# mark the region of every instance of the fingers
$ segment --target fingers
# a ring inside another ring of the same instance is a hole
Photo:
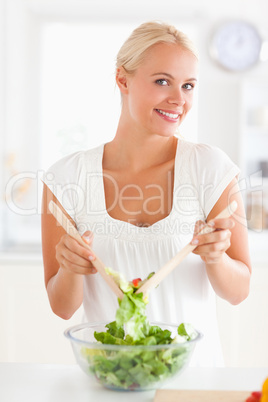
[[[210,244],[218,242],[223,242],[231,236],[231,231],[228,229],[222,229],[220,230],[216,229],[216,230],[210,233],[197,235],[192,239],[191,244],[195,245]]]
[[[83,267],[78,265],[75,265],[72,261],[68,261],[68,260],[63,258],[61,262],[60,267],[70,272],[81,275],[87,275],[94,274],[98,271],[91,265],[87,267]]]
[[[216,219],[208,222],[208,226],[212,226],[213,232],[208,233],[204,234],[195,234],[190,244],[197,246],[192,253],[200,255],[203,260],[208,263],[214,263],[220,260],[225,252],[227,251],[231,244],[231,230],[235,224],[232,218],[226,219]],[[197,222],[196,228],[201,228],[205,226]],[[199,232],[196,229],[194,233]]]
[[[85,275],[95,273],[97,272],[91,261],[94,261],[95,257],[92,251],[81,245],[73,238],[66,234],[62,237],[60,241],[56,247],[56,256],[57,260],[61,267],[66,269],[72,272]]]
[[[207,224],[203,221],[200,220],[196,222],[194,230],[194,236],[201,232],[201,231],[206,225]]]
[[[206,242],[209,238],[210,240],[210,233],[206,235],[204,234],[200,234],[201,231],[207,226],[211,227],[214,231],[222,230],[226,229],[227,230],[231,230],[235,225],[235,221],[231,218],[227,218],[229,219],[217,219],[209,221],[207,224],[205,222],[201,221],[197,221],[195,226],[193,239],[199,239],[198,243],[200,243],[200,236],[202,236],[202,239]]]
[[[201,250],[201,247],[205,248],[205,247],[209,250],[213,252],[218,251],[229,248],[230,246],[231,231],[227,230],[223,230],[219,231],[215,231],[209,234],[201,235],[196,237],[191,243],[194,245],[198,245],[199,251]]]
[[[208,225],[213,227],[215,229],[231,229],[235,226],[235,222],[233,218],[228,218],[226,219],[214,219],[209,221],[208,224]]]
[[[92,244],[94,235],[93,232],[89,231],[86,231],[82,236],[82,238],[86,243],[86,245],[87,243],[90,247],[91,245]]]

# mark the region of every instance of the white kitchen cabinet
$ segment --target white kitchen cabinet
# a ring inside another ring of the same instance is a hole
[[[66,328],[81,321],[82,310],[80,310],[68,321],[63,320],[52,313],[48,300],[44,284],[42,263],[37,261],[34,262],[29,260],[22,263],[17,262],[0,262],[0,315],[1,331],[0,354],[0,361],[13,362],[62,363],[73,363],[75,362],[69,341],[64,337],[63,333]]]
[[[262,82],[255,80],[248,82],[242,86],[241,97],[241,123],[239,164],[242,170],[242,175],[244,179],[241,183],[242,190],[244,195],[247,212],[248,221],[248,225],[250,229],[256,232],[268,232],[268,85]]]
[[[233,367],[266,367],[268,362],[268,293],[267,289],[268,285],[268,263],[253,263],[253,268],[250,293],[247,299],[237,306],[233,306],[221,299],[217,298],[217,306],[219,325],[223,350],[226,365]]]
[[[218,297],[217,301],[218,315],[220,331],[226,366],[249,367],[267,366],[268,358],[268,294],[267,290],[268,278],[268,178],[268,172],[265,168],[265,161],[268,166],[268,87],[265,80],[256,79],[241,85],[240,111],[241,109],[238,163],[241,169],[240,187],[245,203],[249,233],[249,244],[253,270],[249,297],[239,305],[233,306]]]

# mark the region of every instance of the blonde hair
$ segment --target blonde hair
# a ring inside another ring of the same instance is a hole
[[[164,43],[177,44],[189,51],[198,59],[198,54],[194,45],[187,35],[182,32],[177,30],[174,26],[162,22],[152,21],[144,23],[137,27],[123,44],[118,53],[116,63],[116,68],[123,66],[126,71],[130,74],[134,73],[136,69],[140,66],[145,56],[147,50],[152,46],[158,43]]]

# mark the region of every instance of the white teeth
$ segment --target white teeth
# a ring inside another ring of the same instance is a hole
[[[158,112],[162,114],[171,118],[178,118],[179,114],[174,114],[165,112],[159,109],[157,109]]]

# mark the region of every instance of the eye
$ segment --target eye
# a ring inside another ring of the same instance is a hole
[[[156,82],[156,84],[158,84],[162,86],[167,86],[168,85],[168,81],[165,79],[158,79],[154,82]]]
[[[191,83],[187,83],[183,85],[183,89],[184,88],[188,90],[190,90],[194,89],[194,84]]]

